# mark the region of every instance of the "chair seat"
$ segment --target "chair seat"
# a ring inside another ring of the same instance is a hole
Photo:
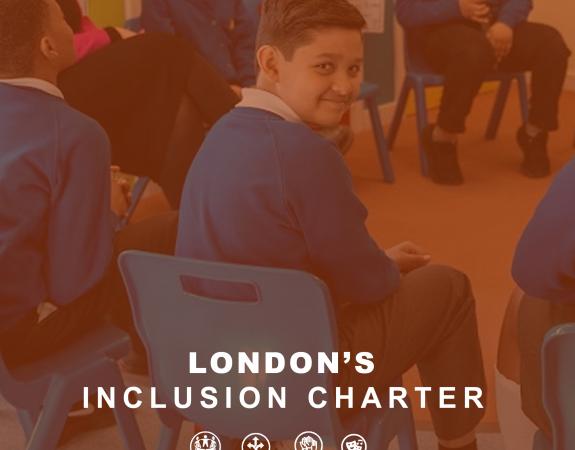
[[[126,355],[130,349],[130,338],[126,333],[112,326],[105,326],[84,336],[76,342],[63,350],[47,357],[30,364],[16,368],[12,373],[13,378],[21,382],[27,382],[39,379],[50,374],[69,372],[88,365],[94,361],[96,355],[116,360]]]
[[[441,86],[444,84],[445,80],[443,75],[432,71],[408,71],[406,75],[407,78],[420,82],[427,86]],[[485,82],[504,81],[509,81],[524,76],[524,72],[506,72],[494,71],[488,74],[487,74],[484,80]]]
[[[361,85],[360,92],[358,98],[358,99],[363,100],[367,98],[369,98],[377,96],[379,92],[379,86],[376,84],[368,82],[363,82]]]

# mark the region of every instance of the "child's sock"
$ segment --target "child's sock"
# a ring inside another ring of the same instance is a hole
[[[525,131],[527,135],[531,138],[533,138],[539,135],[542,131],[539,127],[538,127],[529,123],[528,122],[525,126]]]
[[[439,450],[478,450],[477,443],[476,439],[474,441],[464,446],[460,447],[452,447],[454,448],[448,447],[444,447],[443,445],[439,444]]]
[[[442,129],[438,126],[436,125],[433,129],[433,133],[432,137],[434,142],[445,143],[450,143],[455,144],[457,141],[457,134],[447,132]]]

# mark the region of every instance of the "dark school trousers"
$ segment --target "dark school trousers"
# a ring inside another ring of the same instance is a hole
[[[174,209],[178,209],[182,187],[189,168],[204,139],[206,130],[237,104],[238,98],[218,72],[187,41],[167,34],[147,33],[113,43],[89,55],[60,74],[58,83],[67,101],[71,106],[96,120],[105,130],[111,142],[113,164],[119,165],[123,171],[140,176],[148,176],[161,186]]]
[[[543,130],[550,131],[558,128],[558,104],[566,74],[570,52],[559,32],[550,26],[536,23],[524,22],[515,27],[512,48],[509,54],[498,64],[492,47],[480,25],[467,21],[457,21],[450,23],[424,27],[410,31],[408,36],[409,42],[415,52],[419,52],[427,63],[446,78],[437,123],[445,131],[459,133],[465,131],[465,122],[475,98],[487,74],[496,70],[507,72],[532,71],[531,94],[529,114],[529,122]]]
[[[114,255],[107,271],[99,283],[73,302],[61,307],[40,321],[35,311],[22,321],[0,335],[0,350],[7,365],[12,367],[31,362],[51,354],[66,347],[88,332],[107,322],[112,322],[134,335],[129,302],[117,264],[117,257],[123,250],[134,249],[148,251],[156,253],[173,254],[177,230],[177,212],[169,212],[126,227],[117,233],[114,245]]]
[[[404,276],[396,294],[379,304],[351,306],[339,313],[338,322],[340,333],[340,351],[349,351],[354,354],[364,351],[371,352],[374,356],[375,370],[369,374],[358,374],[352,369],[340,374],[339,386],[354,386],[354,395],[358,395],[372,385],[378,391],[394,384],[399,377],[413,366],[417,365],[423,385],[432,387],[433,391],[426,397],[437,437],[444,439],[453,439],[461,437],[474,429],[483,417],[485,410],[473,407],[466,409],[464,405],[464,387],[478,387],[483,390],[482,405],[486,405],[486,387],[483,363],[478,334],[474,299],[469,280],[464,274],[446,266],[432,265],[412,271]],[[439,404],[439,390],[441,386],[456,388],[455,401],[457,409],[440,409]]]

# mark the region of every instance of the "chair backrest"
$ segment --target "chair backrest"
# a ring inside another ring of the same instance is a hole
[[[207,262],[128,250],[120,256],[119,263],[129,294],[136,326],[147,350],[153,382],[165,403],[174,410],[174,387],[192,387],[194,400],[190,408],[178,411],[183,417],[228,437],[242,437],[256,429],[274,440],[293,438],[303,430],[310,429],[335,441],[341,437],[336,411],[332,401],[323,409],[311,409],[308,400],[308,391],[315,386],[323,386],[329,394],[325,397],[330,400],[332,389],[332,377],[329,373],[319,374],[315,362],[312,371],[304,375],[295,374],[289,370],[289,358],[296,352],[306,352],[316,360],[318,352],[336,352],[335,329],[329,294],[323,282],[309,274],[297,271]],[[191,293],[183,285],[190,279],[248,285],[254,288],[257,299],[253,301],[224,300]],[[265,374],[263,366],[260,374],[238,374],[236,364],[238,352],[279,352],[286,357],[286,372],[279,374]],[[237,401],[239,390],[251,385],[261,391],[261,405],[254,409],[243,409]],[[208,360],[217,352],[228,352],[234,360],[233,370],[227,374],[213,374]],[[219,401],[218,408],[206,409],[200,405],[200,389],[206,386],[216,387]],[[285,386],[287,408],[267,408],[268,388],[274,388],[279,392]],[[197,352],[198,366],[207,368],[207,374],[189,374],[189,352]],[[222,404],[226,387],[231,388],[233,395],[231,409]]]
[[[543,387],[543,399],[546,410],[551,422],[553,431],[553,450],[566,450],[575,449],[575,324],[565,324],[556,327],[549,331],[545,338],[542,349]]]

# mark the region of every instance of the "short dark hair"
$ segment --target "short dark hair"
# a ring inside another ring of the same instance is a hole
[[[335,27],[361,31],[366,25],[365,19],[357,8],[346,0],[265,0],[262,10],[262,14],[257,35],[256,48],[266,45],[272,45],[278,48],[288,60],[292,58],[294,51],[299,47],[310,41],[312,31]]]
[[[48,6],[45,0],[0,0],[0,73],[7,73],[17,75],[28,74],[33,68],[35,50],[40,40],[45,27],[45,23],[48,12]]]

